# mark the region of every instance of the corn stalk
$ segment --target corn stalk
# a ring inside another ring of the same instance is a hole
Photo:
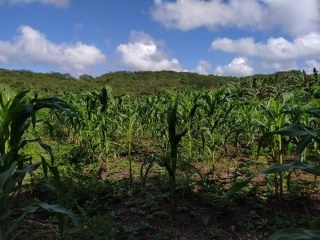
[[[15,239],[13,233],[28,213],[35,212],[39,207],[66,214],[73,219],[77,227],[79,227],[76,217],[69,211],[59,206],[55,206],[44,203],[34,202],[22,208],[18,209],[19,217],[13,219],[14,216],[17,216],[17,211],[13,206],[14,199],[20,196],[15,194],[20,191],[26,174],[31,173],[41,166],[46,177],[49,171],[53,174],[54,178],[60,187],[62,186],[59,177],[58,169],[54,166],[54,158],[50,146],[46,145],[39,139],[27,140],[23,138],[31,123],[35,129],[36,123],[36,113],[40,110],[45,108],[65,111],[71,118],[74,110],[72,106],[57,98],[40,98],[36,95],[31,99],[27,97],[28,90],[19,93],[13,98],[8,97],[4,92],[0,92],[0,217],[0,239]],[[19,153],[24,148],[28,142],[37,142],[49,155],[51,159],[51,165],[42,156],[40,161],[35,164],[32,163],[24,164],[32,159]]]

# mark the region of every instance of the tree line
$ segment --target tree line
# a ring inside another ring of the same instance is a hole
[[[199,89],[210,89],[241,82],[246,85],[249,80],[258,78],[265,79],[266,84],[275,84],[275,82],[282,82],[284,83],[300,76],[307,78],[309,77],[303,72],[294,70],[285,72],[279,72],[271,74],[257,75],[245,77],[220,76],[216,75],[202,75],[197,73],[187,72],[161,71],[139,71],[133,72],[125,71],[109,72],[96,77],[86,74],[81,75],[76,78],[67,73],[52,72],[48,73],[40,73],[27,70],[14,70],[0,69],[0,85],[7,86],[17,92],[25,90],[29,90],[43,93],[54,94],[64,91],[78,93],[99,90],[103,86],[107,85],[111,87],[114,94],[120,94],[131,93],[137,95],[150,95],[166,89],[178,89],[188,87]]]

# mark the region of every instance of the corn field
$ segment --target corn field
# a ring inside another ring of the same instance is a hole
[[[15,178],[16,187],[11,186],[10,192],[6,193],[5,189],[10,184],[1,183],[1,198],[8,203],[3,194],[19,197],[25,188],[46,193],[52,191],[50,199],[44,198],[49,203],[55,201],[59,204],[51,208],[40,204],[43,208],[66,215],[75,221],[75,214],[59,205],[65,206],[78,214],[82,220],[83,226],[79,228],[79,223],[75,222],[79,235],[85,239],[92,239],[99,234],[106,237],[96,239],[123,239],[136,233],[132,230],[108,227],[105,233],[99,228],[94,234],[89,228],[116,221],[101,217],[92,218],[90,211],[101,216],[101,210],[94,209],[102,199],[122,195],[128,198],[138,191],[150,201],[151,197],[148,193],[156,178],[162,179],[161,187],[168,202],[168,210],[163,210],[163,217],[173,224],[177,220],[185,195],[192,194],[215,207],[223,208],[235,199],[252,194],[261,199],[277,199],[278,203],[284,202],[289,196],[302,197],[319,196],[318,179],[319,174],[320,79],[315,70],[313,75],[302,74],[289,79],[251,77],[241,82],[225,87],[208,90],[201,90],[192,88],[161,91],[153,95],[138,96],[130,94],[113,96],[110,86],[104,86],[101,90],[79,94],[68,92],[62,92],[55,98],[49,98],[42,102],[36,95],[30,103],[37,109],[31,110],[26,106],[25,93],[21,93],[18,98],[10,102],[2,98],[0,111],[2,124],[0,145],[1,157],[0,180],[19,172],[23,171],[23,177]],[[11,106],[18,103],[25,107],[29,115],[20,115],[24,121],[10,123],[4,118]],[[255,226],[246,230],[256,232],[258,227],[266,228],[267,234],[259,237],[266,238],[281,228],[290,227],[284,224],[277,228],[267,229],[267,224],[256,221]],[[67,221],[54,232],[71,239],[76,234],[70,230],[74,227]],[[11,229],[1,229],[2,239],[8,239],[20,231]],[[125,186],[112,188],[105,185],[117,180],[126,182]],[[209,234],[214,239],[224,239],[224,234],[217,229]],[[312,215],[315,227],[306,234],[315,234],[320,224],[320,220]],[[11,218],[1,218],[2,226],[10,226],[9,222],[14,220],[15,215]],[[49,153],[50,159],[42,155],[38,166],[34,159],[39,156],[39,152]],[[78,188],[86,188],[88,192],[84,193],[81,200]],[[33,210],[28,206],[20,211],[26,214]],[[165,239],[155,232],[152,239]],[[278,235],[291,233],[284,228]],[[2,96],[11,93],[2,89]],[[250,239],[250,236],[243,233],[245,237],[237,239]],[[31,143],[41,143],[39,148]],[[23,132],[17,133],[17,128]],[[276,233],[273,239],[278,239]],[[307,228],[305,222],[302,227]]]

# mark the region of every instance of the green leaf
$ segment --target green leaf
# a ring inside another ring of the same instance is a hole
[[[224,196],[227,197],[234,195],[236,193],[249,184],[249,183],[253,178],[255,176],[251,176],[241,181],[237,182],[226,192]]]
[[[36,212],[37,211],[39,207],[34,203],[32,203],[26,206],[21,209],[23,211],[21,215],[19,217],[12,220],[7,227],[7,228],[4,233],[4,239],[7,239],[11,233],[13,231],[17,228],[27,215],[27,214]]]
[[[0,174],[0,188],[2,193],[2,190],[4,186],[8,180],[12,176],[16,166],[16,162],[13,162],[9,168]]]
[[[229,189],[225,195],[227,197],[233,195],[237,192],[239,191],[246,186],[247,186],[250,181],[256,176],[260,174],[272,174],[290,171],[293,169],[299,169],[305,172],[318,176],[320,176],[320,168],[317,166],[310,165],[300,162],[292,162],[294,163],[286,164],[275,164],[269,168],[262,171],[257,174],[251,176],[242,181],[240,181],[236,183]]]
[[[310,230],[299,228],[287,228],[278,231],[269,237],[269,240],[320,240],[320,230]]]
[[[51,146],[46,144],[40,139],[34,139],[36,140],[32,140],[32,142],[37,142],[49,155],[51,160],[51,164],[54,164],[54,157]]]
[[[265,133],[260,139],[258,148],[257,155],[259,155],[260,150],[264,142],[269,138],[270,138],[275,135],[288,136],[292,139],[293,138],[302,136],[305,141],[302,141],[300,146],[298,146],[298,151],[301,153],[308,142],[308,140],[313,139],[315,139],[317,136],[313,134],[313,133],[303,126],[296,124],[294,124],[290,126],[285,128],[280,129],[276,131]]]
[[[304,135],[298,143],[297,146],[297,153],[300,154],[304,151],[307,146],[311,143],[314,138],[313,136],[307,135],[305,137]]]
[[[274,132],[271,132],[270,135],[277,134],[283,135],[284,136],[288,136],[291,138],[298,137],[304,135],[316,136],[305,127],[301,125],[295,124],[294,124],[290,126],[285,128],[280,129]]]
[[[63,188],[64,190],[64,185],[60,178],[60,176],[58,168],[56,166],[52,166],[48,165],[50,172],[53,174],[56,186],[62,190]]]
[[[41,202],[37,204],[42,208],[50,212],[59,213],[61,213],[67,215],[73,222],[75,226],[79,229],[80,229],[81,225],[79,220],[76,214],[75,214],[71,211],[70,210],[63,207],[59,205],[51,205],[47,203],[43,203]]]
[[[273,174],[283,172],[290,171],[293,169],[299,169],[308,173],[310,173],[317,176],[320,176],[320,169],[316,166],[306,164],[302,162],[292,162],[294,163],[284,164],[276,164],[267,169],[264,170],[260,173],[265,174]]]
[[[145,159],[145,160],[141,167],[140,171],[141,179],[142,177],[143,186],[145,186],[147,175],[148,177],[148,174],[155,164],[158,163],[159,165],[159,160],[156,156],[150,155]],[[144,174],[143,173],[143,169],[146,164],[147,166],[147,167]]]
[[[34,164],[28,165],[22,169],[17,171],[19,173],[30,173],[36,170],[41,164],[41,162],[39,162]]]
[[[44,174],[45,178],[48,178],[48,164],[43,156],[41,156],[42,169]]]
[[[180,165],[179,163],[180,169],[181,167],[183,171],[185,168],[195,171],[199,176],[202,182],[203,180],[203,178],[201,172],[193,165],[189,162],[184,160],[180,160]]]
[[[318,118],[320,118],[320,109],[318,108],[314,109],[309,109],[304,112],[312,114]]]
[[[263,174],[273,174],[283,172],[289,171],[293,169],[293,168],[292,164],[275,164],[270,167],[266,169],[261,172]]]

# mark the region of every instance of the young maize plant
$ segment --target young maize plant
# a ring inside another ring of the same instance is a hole
[[[39,139],[33,139],[29,140],[25,139],[25,134],[31,123],[34,128],[36,125],[36,113],[40,110],[46,108],[66,111],[70,118],[74,110],[72,106],[57,98],[40,98],[36,95],[32,98],[27,97],[28,90],[19,93],[13,98],[9,97],[4,91],[0,91],[0,223],[1,227],[0,232],[0,239],[13,239],[17,237],[14,232],[28,214],[33,213],[40,208],[46,209],[51,212],[63,213],[69,216],[77,227],[80,227],[77,217],[70,211],[60,206],[34,201],[27,205],[17,209],[13,207],[14,199],[20,196],[17,193],[21,190],[26,173],[31,173],[41,166],[46,177],[49,170],[53,175],[57,183],[61,188],[58,169],[54,166],[53,155],[50,146],[46,145]],[[28,156],[21,154],[20,150],[24,149],[28,142],[36,142],[51,156],[51,163],[48,163],[44,157],[37,163],[32,163]]]
[[[133,131],[135,130],[134,128],[136,121],[137,117],[137,113],[135,112],[132,113],[132,114],[128,116],[126,114],[125,119],[125,121],[127,125],[127,133],[126,137],[127,143],[127,148],[129,167],[129,177],[130,183],[132,186],[133,182],[133,178],[132,165],[133,160],[132,151],[132,147]]]
[[[165,168],[167,172],[169,180],[170,200],[170,220],[173,221],[175,220],[177,207],[177,169],[183,165],[184,167],[195,168],[187,161],[179,158],[179,146],[183,137],[187,134],[188,128],[179,126],[178,113],[179,98],[177,95],[173,105],[169,106],[167,110],[167,122],[168,144],[168,148],[166,154],[159,156],[150,156],[145,159],[145,161],[141,167],[141,175],[144,185],[148,174],[156,162],[161,166]],[[198,106],[196,103],[190,110],[188,115],[189,121],[192,121],[194,115]],[[143,170],[146,165],[145,173],[143,175]],[[177,128],[179,127],[183,129],[179,131]]]
[[[199,101],[201,100],[202,95],[203,94],[192,89],[187,89],[181,93],[180,94],[181,105],[183,110],[180,114],[181,116],[181,125],[186,126],[187,129],[186,136],[185,140],[182,145],[183,147],[183,151],[186,147],[186,159],[190,162],[192,162],[196,156],[194,156],[195,134],[197,129],[200,129],[201,117],[200,117],[195,114],[193,117],[193,121],[190,121],[189,115],[188,115],[192,109],[195,105],[200,105]]]
[[[268,128],[267,132],[273,132],[279,129],[288,124],[288,116],[284,114],[287,109],[285,108],[291,104],[287,104],[293,99],[293,95],[280,95],[278,99],[271,97],[267,104],[264,108],[267,116],[268,116],[267,121]],[[283,158],[283,140],[281,135],[274,135],[270,140],[271,156],[275,165],[277,163],[282,164],[284,163]],[[279,195],[280,199],[283,199],[283,177],[284,177],[282,172],[278,173],[280,174],[275,174],[275,182],[274,180],[276,191]]]
[[[319,125],[313,128],[299,124],[291,124],[287,127],[283,127],[275,131],[268,132],[263,135],[260,140],[258,148],[258,156],[262,147],[262,146],[267,140],[271,139],[276,136],[279,137],[288,137],[292,140],[294,139],[298,140],[296,144],[296,150],[298,154],[302,154],[305,149],[314,141],[320,144],[320,139],[319,135],[320,131]],[[291,172],[292,170],[299,169],[307,173],[313,174],[315,176],[320,176],[320,171],[319,166],[315,165],[311,165],[304,162],[300,159],[297,160],[290,163],[284,163],[276,162],[270,167],[241,181],[236,183],[230,188],[226,194],[226,196],[233,195],[247,185],[256,175],[261,174],[281,174],[282,177],[284,173]],[[320,109],[318,108],[316,109],[311,109],[300,111],[299,117],[304,113],[312,115],[320,119]],[[297,114],[297,110],[292,111],[287,111],[287,113]]]
[[[221,138],[220,134],[222,134],[224,130],[222,129],[226,126],[225,124],[228,117],[230,113],[236,106],[228,101],[229,94],[226,89],[222,89],[215,92],[211,91],[211,92],[206,93],[203,97],[205,101],[202,107],[205,112],[205,118],[207,122],[205,124],[206,127],[203,127],[205,139],[205,147],[209,154],[213,172],[214,173],[216,162],[215,156],[218,140],[221,145]]]

